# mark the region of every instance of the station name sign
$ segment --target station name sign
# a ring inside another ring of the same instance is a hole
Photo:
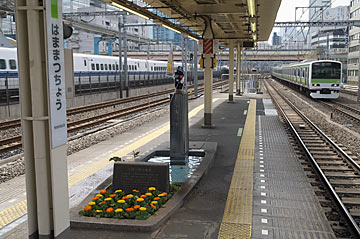
[[[65,80],[64,57],[63,31],[62,18],[62,5],[56,0],[46,0],[46,16],[47,24],[46,29],[47,41],[48,85],[48,90],[50,117],[51,145],[52,149],[67,143],[67,130],[66,111]]]

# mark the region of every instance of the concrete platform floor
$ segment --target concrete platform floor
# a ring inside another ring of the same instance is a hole
[[[276,130],[283,130],[270,101],[265,99],[270,98],[265,94],[261,95],[249,94],[239,97],[235,96],[235,103],[228,103],[226,94],[214,93],[213,116],[214,129],[205,129],[201,127],[203,123],[203,112],[201,106],[204,102],[202,97],[189,103],[189,111],[193,110],[191,114],[190,127],[190,141],[211,141],[219,143],[214,165],[200,183],[196,191],[172,217],[159,229],[151,233],[131,232],[118,232],[91,230],[71,229],[71,238],[85,239],[100,238],[135,238],[139,239],[146,238],[166,239],[177,238],[218,238],[219,229],[221,224],[238,151],[247,115],[250,99],[256,99],[256,114],[257,121],[256,148],[254,172],[254,187],[253,218],[255,227],[253,227],[253,238],[298,238],[297,236],[291,237],[273,233],[289,226],[281,223],[275,223],[275,218],[267,217],[268,223],[265,227],[261,224],[265,218],[261,216],[262,209],[273,210],[274,212],[288,210],[289,206],[285,203],[273,203],[273,199],[269,196],[267,208],[261,208],[261,200],[258,196],[263,196],[260,186],[260,174],[257,170],[260,166],[260,161],[259,140],[259,132],[263,132],[264,138],[268,131],[272,131],[272,124],[276,123]],[[113,149],[120,150],[128,148],[142,138],[146,137],[145,132],[156,132],[164,127],[170,116],[164,116],[157,120],[130,131],[125,134],[118,136],[69,157],[71,176],[77,173],[79,165],[86,163],[83,159],[85,155],[93,155],[94,161],[107,157],[105,152]],[[79,202],[99,183],[101,178],[107,177],[111,172],[112,168],[110,164],[104,168],[100,169],[94,176],[74,182],[70,190],[70,201],[72,206]],[[144,152],[155,149],[161,144],[169,140],[169,132],[164,129],[162,133],[147,143],[140,146],[139,151]],[[26,238],[26,221],[2,236],[7,239]],[[280,145],[290,153],[294,152],[287,142],[286,134],[281,133],[275,136],[283,139],[284,143]],[[265,117],[265,111],[267,116],[272,117],[273,122],[263,122],[261,131],[258,124],[259,117]],[[289,213],[285,215],[278,215],[278,221],[288,218],[294,222],[295,214]],[[270,153],[272,148],[276,148],[277,141],[265,140]],[[272,178],[275,173],[270,170],[273,163],[269,162],[265,167],[270,167],[267,177]],[[283,186],[283,193],[287,195],[292,193],[291,188]],[[291,175],[292,169],[290,165],[287,169]],[[276,157],[281,157],[281,151],[279,151]],[[305,189],[311,194],[312,188]],[[307,205],[301,204],[300,210]],[[294,200],[294,208],[298,201]],[[316,204],[316,200],[309,200]],[[313,238],[326,238],[318,236]],[[278,176],[282,174],[277,171]],[[134,143],[129,142],[130,138]],[[272,192],[268,191],[268,195]]]

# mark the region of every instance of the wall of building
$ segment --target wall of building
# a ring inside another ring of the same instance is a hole
[[[349,40],[348,67],[348,84],[354,85],[358,85],[358,74],[359,64],[360,50],[359,52],[360,44],[360,28],[358,27],[350,27],[349,36]],[[360,1],[358,0],[351,0],[350,9],[350,19],[359,20],[360,20]]]

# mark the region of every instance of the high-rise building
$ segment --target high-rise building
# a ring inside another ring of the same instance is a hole
[[[323,13],[324,8],[331,8],[331,0],[309,0],[309,21],[314,21],[322,19]]]
[[[349,35],[348,58],[348,69],[347,74],[348,84],[354,85],[358,85],[359,64],[360,52],[360,28],[358,27],[350,27],[349,31]],[[350,20],[360,20],[360,0],[351,0],[350,3]]]
[[[279,35],[275,32],[273,34],[272,41],[272,45],[280,45],[281,41],[281,39]]]

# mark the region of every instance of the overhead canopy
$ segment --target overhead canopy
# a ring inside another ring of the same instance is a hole
[[[277,13],[282,0],[188,0],[142,0],[149,5],[144,8],[138,8],[133,4],[126,0],[106,0],[125,6],[148,17],[161,24],[166,25],[183,33],[199,39],[205,28],[205,18],[210,18],[212,21],[212,26],[214,38],[225,42],[232,40],[243,42],[267,41],[272,30]],[[166,18],[160,18],[158,12],[161,12],[167,16]]]

